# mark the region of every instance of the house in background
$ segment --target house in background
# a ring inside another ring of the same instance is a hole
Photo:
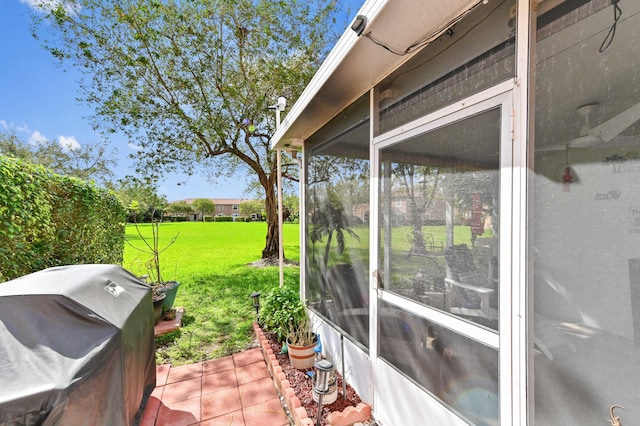
[[[242,198],[240,199],[209,198],[215,205],[215,211],[212,216],[227,216],[236,217],[240,216],[240,206],[242,203],[250,200]],[[202,220],[202,212],[188,213],[189,221],[197,221]],[[177,200],[171,203],[184,203],[192,205],[197,198],[187,198],[189,199]]]
[[[302,150],[301,187],[301,293],[326,350],[362,398],[371,405],[373,414],[380,425],[602,425],[618,416],[622,424],[636,424],[640,418],[640,18],[640,1],[599,0],[368,0],[281,124],[272,141],[273,148]],[[423,250],[429,234],[444,250]],[[344,234],[344,250],[338,250],[336,232]]]

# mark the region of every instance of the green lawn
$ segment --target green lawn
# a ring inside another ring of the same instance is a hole
[[[177,241],[160,256],[164,280],[178,280],[181,284],[174,305],[185,307],[184,326],[178,331],[156,339],[158,363],[184,364],[205,359],[221,357],[248,348],[253,342],[251,325],[256,316],[249,295],[254,291],[264,292],[280,283],[278,267],[254,268],[246,265],[259,259],[264,245],[267,227],[264,222],[241,223],[227,222],[187,223],[163,223],[160,227],[160,248],[164,247],[177,233]],[[123,266],[139,276],[146,273],[145,265],[150,255],[139,252],[126,243]],[[284,242],[285,254],[288,259],[299,260],[299,225],[284,223]],[[287,267],[284,273],[285,285],[299,288],[299,268]],[[142,247],[143,243],[133,226],[129,225],[127,229],[127,238],[135,247]],[[140,224],[143,235],[151,235],[150,225]]]
[[[179,223],[161,223],[160,228],[160,248],[164,248],[175,235],[179,234],[175,243],[161,254],[162,273],[165,280],[175,280],[181,283],[174,306],[185,307],[184,326],[178,331],[157,339],[157,362],[178,365],[228,355],[249,347],[253,343],[252,326],[255,314],[249,295],[254,291],[266,292],[279,284],[278,267],[256,268],[246,265],[260,258],[266,235],[266,222],[243,223],[225,222],[184,222]],[[395,228],[393,235],[393,247],[398,256],[393,262],[399,286],[403,277],[415,274],[416,259],[406,257],[410,247],[411,227]],[[124,267],[137,275],[147,274],[145,265],[150,256],[140,252],[125,243]],[[288,259],[299,260],[299,224],[284,223],[285,254]],[[354,230],[360,237],[359,242],[347,236],[347,246],[353,245],[354,252],[346,251],[343,256],[358,256],[367,259],[369,235],[367,227],[359,227]],[[445,237],[445,226],[429,227],[424,226],[423,230],[427,244],[444,245]],[[285,285],[299,289],[299,267],[286,267],[285,272]],[[456,243],[470,243],[469,227],[455,227]],[[137,247],[142,247],[143,243],[132,224],[127,229],[127,240]],[[151,225],[141,223],[140,228],[145,236],[151,234]],[[334,247],[331,251],[331,264],[340,261]],[[318,243],[319,256],[323,254],[324,244]],[[442,272],[445,258],[437,258]],[[490,232],[482,237],[491,236]]]

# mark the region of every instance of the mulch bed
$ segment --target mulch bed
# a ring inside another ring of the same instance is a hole
[[[291,366],[288,355],[281,353],[282,346],[277,340],[274,334],[266,331],[265,335],[290,385],[294,390],[295,394],[301,401],[301,406],[305,408],[309,417],[314,420],[314,425],[318,409],[318,405],[313,399],[313,379],[307,375],[305,371],[299,370]],[[342,411],[346,408],[351,406],[355,407],[361,402],[360,398],[352,387],[347,382],[346,389],[346,400],[343,400],[343,388],[342,377],[338,372],[337,377],[337,385],[338,389],[336,401],[328,405],[323,404],[320,425],[328,425],[326,420],[330,413],[337,411]]]

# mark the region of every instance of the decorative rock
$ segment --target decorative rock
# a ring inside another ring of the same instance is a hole
[[[262,352],[273,379],[275,387],[279,389],[291,411],[295,426],[314,426],[316,422],[309,418],[307,411],[301,404],[300,399],[295,395],[295,391],[291,386],[285,374],[268,342],[258,324],[254,322],[254,330],[262,348]],[[355,407],[348,407],[341,412],[334,412],[329,415],[327,419],[328,424],[332,426],[347,426],[370,419],[371,413],[371,409],[369,405],[364,403],[360,403]],[[262,338],[266,339],[264,345]]]

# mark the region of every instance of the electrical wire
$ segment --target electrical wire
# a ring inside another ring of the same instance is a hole
[[[363,35],[375,44],[381,47],[397,56],[403,56],[407,54],[407,52],[400,52],[393,49],[392,48],[385,45],[371,36],[371,31]]]
[[[620,0],[612,0],[612,4],[614,7],[614,21],[600,47],[599,52],[602,53],[610,47],[615,36],[618,21],[619,21],[622,15],[622,11],[618,4]]]
[[[481,4],[485,4],[485,1],[478,1],[475,5],[465,12],[450,21],[438,29],[419,39],[413,43],[403,51],[398,51],[390,47],[379,41],[372,36],[370,31],[363,35],[377,45],[398,56],[403,56],[409,54],[430,43],[434,40],[446,33],[456,24],[460,21],[472,11]]]
[[[457,38],[449,45],[443,50],[439,52],[434,56],[430,57],[410,68],[403,71],[399,73],[394,77],[393,82],[399,77],[404,74],[411,72],[433,61],[439,57],[439,56],[448,51],[459,42],[463,40],[468,34],[479,26],[484,22],[484,19],[476,23],[472,26],[470,28],[466,29],[464,33],[455,33],[453,27],[449,27],[445,32],[452,36],[456,34]],[[506,0],[502,0],[501,2],[495,5],[494,9],[490,11],[487,15],[485,19],[491,16],[504,4]]]

